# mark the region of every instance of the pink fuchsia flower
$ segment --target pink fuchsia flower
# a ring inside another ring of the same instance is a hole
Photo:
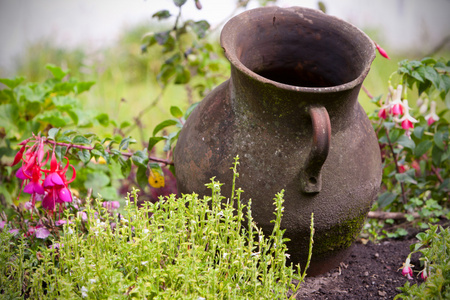
[[[402,85],[398,85],[396,90],[394,91],[393,96],[393,100],[391,104],[390,105],[390,113],[395,116],[400,115],[402,115],[404,112],[404,106],[402,101],[401,100],[401,96],[403,88]]]
[[[409,111],[410,109],[408,105],[408,101],[406,99],[404,100],[403,101],[403,106],[404,112],[403,117],[398,121],[401,122],[402,129],[406,130],[407,137],[408,136],[410,136],[410,128],[411,130],[414,126],[414,123],[417,123],[418,121],[410,115]]]
[[[5,225],[6,225],[6,221],[0,221],[0,228],[2,231]]]
[[[39,194],[43,195],[44,193],[44,189],[41,183],[40,184],[41,178],[41,170],[38,165],[34,165],[32,169],[32,173],[31,180],[24,188],[23,190],[25,193],[34,194]]]
[[[382,107],[379,111],[378,113],[378,117],[381,118],[385,120],[387,118],[388,112],[386,107]]]
[[[376,48],[380,54],[381,55],[386,58],[390,60],[390,58],[385,50],[376,43],[375,42]]]
[[[120,203],[117,201],[111,201],[109,202],[104,202],[102,203],[103,207],[107,208],[109,210],[114,210],[119,208],[120,207]]]
[[[66,157],[67,162],[66,166],[61,170],[56,159],[55,153],[53,150],[52,157],[50,163],[50,170],[42,170],[47,174],[43,184],[43,187],[47,190],[47,194],[42,201],[42,205],[44,209],[50,210],[54,210],[56,206],[56,203],[72,202],[72,196],[70,191],[67,185],[74,180],[76,175],[75,169],[70,163],[69,159]],[[71,166],[73,170],[73,175],[71,180],[67,181],[66,176],[66,172],[69,166]]]
[[[402,275],[407,277],[410,280],[414,279],[412,278],[413,274],[412,267],[415,267],[411,264],[410,263],[410,255],[409,255],[406,260],[402,267],[400,268],[402,271]]]
[[[440,119],[437,115],[436,112],[436,102],[434,101],[433,100],[430,104],[430,113],[424,117],[427,122],[428,126],[431,126],[432,124]]]

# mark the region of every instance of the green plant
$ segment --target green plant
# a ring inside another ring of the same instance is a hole
[[[450,155],[449,138],[450,126],[448,120],[450,109],[450,62],[443,59],[424,58],[420,61],[412,61],[404,60],[399,63],[398,70],[388,79],[389,91],[384,102],[382,96],[372,97],[372,101],[379,107],[378,111],[370,115],[376,132],[378,136],[384,165],[381,192],[374,207],[375,210],[404,213],[403,218],[426,229],[428,223],[438,221],[440,217],[450,216],[448,202],[450,191]],[[407,98],[417,91],[419,97],[414,109],[410,107]],[[388,236],[397,236],[402,232],[392,233],[386,232]],[[395,79],[398,84],[396,90],[392,85]]]
[[[417,235],[418,243],[411,245],[411,251],[403,268],[407,268],[406,273],[411,276],[413,266],[409,264],[411,255],[418,252],[422,254],[420,260],[422,265],[422,269],[419,273],[425,282],[419,284],[411,285],[408,280],[403,287],[397,288],[403,292],[397,295],[394,299],[450,299],[450,264],[449,260],[450,254],[450,228],[445,228],[435,225],[431,225],[429,229]]]
[[[22,238],[11,244],[11,235],[4,230],[0,233],[3,251],[0,257],[0,278],[2,295],[26,296],[39,299],[93,297],[130,298],[145,299],[152,298],[201,299],[285,299],[290,288],[293,295],[303,280],[308,266],[303,267],[303,274],[286,265],[288,254],[280,225],[283,211],[283,190],[274,197],[275,210],[274,229],[270,236],[265,236],[253,221],[251,214],[251,201],[244,205],[241,198],[242,190],[233,187],[233,195],[225,202],[220,192],[221,184],[213,180],[208,185],[213,195],[201,198],[193,194],[177,198],[173,195],[155,203],[146,202],[139,210],[137,206],[137,190],[127,196],[127,203],[124,214],[113,214],[100,203],[101,199],[86,204],[85,212],[88,216],[85,220],[66,211],[66,220],[61,237],[52,241],[52,246],[31,250],[26,248],[27,240]],[[234,183],[238,176],[236,159],[233,169]],[[311,218],[311,233],[310,256],[312,251],[313,222]],[[293,284],[292,279],[300,280],[297,285]]]

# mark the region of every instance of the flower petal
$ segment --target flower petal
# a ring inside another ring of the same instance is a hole
[[[72,202],[72,197],[70,191],[67,187],[62,187],[58,192],[58,197],[60,201],[58,201],[59,203],[62,202]]]
[[[43,198],[42,203],[42,207],[45,209],[50,210],[54,210],[55,208],[55,200],[53,196],[53,191],[51,191]]]
[[[49,230],[47,228],[43,227],[36,229],[36,238],[44,239],[48,237],[50,234]]]

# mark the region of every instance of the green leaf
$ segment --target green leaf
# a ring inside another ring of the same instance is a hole
[[[14,79],[2,78],[0,78],[0,83],[2,83],[8,87],[8,88],[13,89],[16,87],[25,80],[25,77],[15,77]]]
[[[176,106],[171,106],[170,108],[170,112],[172,116],[176,118],[180,118],[183,117],[183,114],[180,108]]]
[[[156,19],[161,20],[169,18],[171,15],[169,11],[167,10],[161,10],[157,12],[152,15],[152,18],[158,18]]]
[[[432,161],[435,166],[440,166],[442,159],[442,157],[444,153],[437,145],[434,145],[432,149]]]
[[[418,139],[422,139],[423,134],[425,130],[425,127],[423,126],[416,126],[415,128],[414,126],[413,132],[414,136],[418,138]]]
[[[169,40],[171,36],[170,35],[170,31],[165,31],[163,32],[159,32],[154,35],[154,37],[156,41],[159,45],[165,45]]]
[[[444,133],[441,131],[439,131],[434,134],[434,142],[436,146],[440,149],[444,151],[445,150],[444,137]]]
[[[131,125],[132,124],[128,121],[124,121],[120,124],[119,128],[122,129],[123,129]]]
[[[133,144],[136,143],[136,140],[135,140],[130,137],[129,137],[122,139],[122,140],[119,145],[119,150],[124,150],[128,149],[129,145],[129,144]]]
[[[135,165],[139,166],[146,167],[146,166],[148,162],[147,152],[141,151],[136,151],[131,158]]]
[[[85,164],[86,164],[90,161],[91,157],[91,154],[89,150],[85,149],[81,149],[77,154],[78,158]]]
[[[418,158],[419,158],[428,151],[431,147],[433,143],[429,140],[424,140],[418,144],[414,150],[414,155]]]
[[[105,127],[109,125],[109,115],[106,113],[102,113],[98,114],[95,118],[101,125]]]
[[[399,137],[397,141],[398,144],[406,148],[410,148],[408,149],[414,150],[415,146],[415,144],[413,140],[404,135],[403,135]]]
[[[76,93],[76,94],[80,94],[84,92],[89,90],[96,82],[94,81],[91,81],[87,82],[78,82],[75,87]]]
[[[399,173],[395,174],[395,178],[400,182],[406,182],[414,184],[417,184],[417,181],[406,172],[407,173]],[[414,172],[414,169],[413,170]]]
[[[93,173],[88,173],[87,178],[87,179],[84,183],[85,188],[87,189],[91,188],[95,191],[93,192],[98,192],[101,188],[107,186],[110,182],[110,178],[104,172],[98,171]]]
[[[422,59],[421,62],[423,64],[433,64],[433,66],[436,62],[436,60],[430,57],[426,57]]]
[[[187,109],[185,113],[184,118],[187,120],[190,115],[195,108],[197,107],[200,102],[195,102],[197,103],[194,103]]]
[[[177,84],[184,84],[188,83],[191,77],[190,72],[187,68],[186,68],[182,66],[178,65],[175,67],[175,71],[176,75],[174,83]]]
[[[427,66],[424,68],[424,72],[425,78],[432,82],[436,89],[439,89],[439,83],[440,79],[438,74],[435,69],[429,66]]]
[[[183,6],[186,2],[188,0],[173,0],[173,3],[178,7],[179,7]]]
[[[171,148],[172,145],[178,138],[180,131],[176,131],[178,132],[173,132],[168,135],[166,143],[163,149],[164,152],[168,152]]]
[[[72,110],[68,110],[66,111],[70,118],[71,118],[75,125],[78,125],[79,119],[78,114],[74,111]]]
[[[64,127],[70,120],[62,115],[61,112],[52,110],[54,111],[45,111],[41,114],[37,115],[34,119],[34,120],[43,122],[47,122],[50,124],[54,127]]]
[[[137,171],[136,174],[136,178],[137,182],[142,189],[143,189],[147,186],[148,182],[148,179],[146,174],[147,172],[147,167],[139,166]]]
[[[98,143],[97,142],[94,146],[94,150],[97,150],[100,154],[100,156],[104,158],[107,164],[110,164],[110,156],[108,152],[107,152],[102,144]]]
[[[123,176],[126,177],[128,177],[131,170],[131,161],[132,160],[128,159],[123,158],[125,157],[119,156],[118,160],[121,167],[121,171]]]
[[[155,134],[157,133],[163,129],[169,126],[177,125],[180,122],[177,120],[170,119],[168,120],[163,121],[156,126],[153,132],[153,136],[157,135]]]
[[[76,107],[77,103],[77,99],[74,98],[70,96],[55,96],[57,97],[52,97],[52,101],[55,106],[60,110],[68,110],[73,108]]]
[[[389,192],[385,192],[379,196],[377,201],[379,205],[380,208],[383,208],[391,204],[397,197],[397,195],[393,193]]]
[[[151,152],[151,151],[156,144],[161,141],[167,139],[164,137],[150,137],[148,145],[148,151]]]
[[[50,130],[49,128],[48,134],[48,138],[52,140],[56,140],[56,136],[60,130],[60,128],[51,128]]]
[[[102,188],[97,192],[102,196],[103,199],[109,200],[113,200],[118,198],[118,194],[116,189],[113,187],[111,186],[107,186]]]
[[[75,136],[72,140],[72,143],[75,144],[85,144],[89,145],[90,144],[90,140],[85,137],[81,135],[79,135]]]
[[[53,89],[53,93],[54,92],[61,94],[67,94],[73,92],[75,92],[76,84],[78,83],[74,82],[70,82],[66,81],[65,82],[61,82],[54,85]]]
[[[46,69],[50,70],[50,71],[53,75],[55,79],[60,80],[64,78],[70,71],[70,70],[63,71],[61,68],[56,66],[52,64],[47,64],[46,67]]]
[[[167,84],[171,78],[175,75],[175,68],[173,65],[163,64],[160,71],[157,76],[157,80],[161,81],[162,83]]]
[[[205,37],[208,29],[210,28],[210,24],[206,21],[204,20],[203,20],[193,23],[190,24],[193,30],[200,39]]]

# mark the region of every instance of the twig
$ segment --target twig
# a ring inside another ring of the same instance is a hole
[[[362,85],[362,89],[370,99],[373,99],[373,96],[367,89],[364,85]]]
[[[374,211],[370,211],[368,214],[368,218],[377,219],[383,219],[381,220],[392,219],[397,220],[406,219],[406,215],[410,215],[414,217],[414,218],[418,218],[419,216],[420,215],[416,212],[408,214],[406,213],[398,212],[394,212]]]
[[[59,142],[52,141],[54,140],[45,139],[44,142],[50,144],[60,146],[70,147],[75,148],[88,150],[90,151],[94,149],[94,147],[88,146],[78,145]],[[154,157],[149,157],[149,160],[167,165],[172,165],[173,163],[172,161],[164,159],[162,159]],[[121,155],[127,157],[131,157],[135,154],[131,152],[121,152]],[[110,149],[105,149],[106,152],[111,153],[112,153]]]

